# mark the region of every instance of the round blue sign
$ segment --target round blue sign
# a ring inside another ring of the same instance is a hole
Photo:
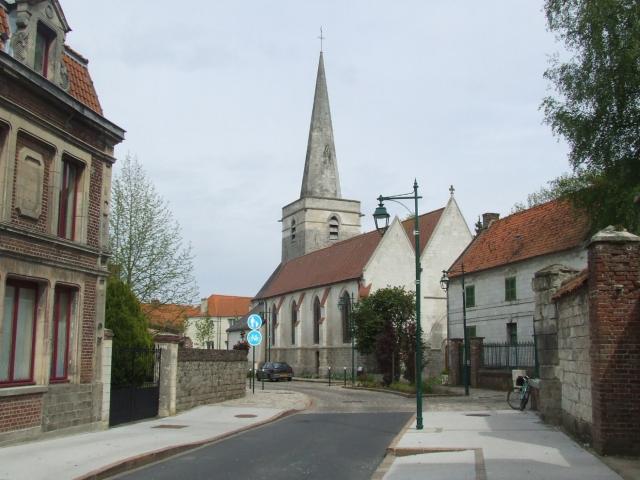
[[[257,346],[261,344],[263,338],[261,332],[257,330],[251,330],[247,335],[247,342],[252,346]]]
[[[251,330],[257,330],[262,326],[263,322],[261,317],[257,314],[253,314],[248,317],[247,322],[248,325]]]

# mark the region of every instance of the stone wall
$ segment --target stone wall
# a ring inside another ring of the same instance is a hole
[[[70,385],[64,384],[59,385],[50,385],[47,393],[44,397],[43,418],[43,423],[42,428],[44,432],[80,426],[93,423],[101,420],[96,415],[96,403],[102,400],[101,390],[97,385],[89,384]]]
[[[178,350],[177,365],[176,411],[182,411],[200,405],[215,403],[244,396],[246,387],[246,353],[241,351],[207,350],[182,348]]]
[[[589,359],[590,338],[588,316],[588,305],[586,297],[586,289],[582,288],[573,295],[557,300],[558,320],[557,342],[558,346],[558,376],[561,386],[561,398],[562,424],[568,430],[573,432],[583,440],[589,442],[591,438],[590,426],[592,422],[591,377],[591,367]]]
[[[544,420],[561,425],[572,434],[586,441],[590,441],[599,454],[640,454],[640,405],[636,400],[640,395],[640,309],[640,237],[617,231],[610,227],[593,236],[588,248],[588,268],[579,274],[560,266],[554,265],[536,273],[534,280],[536,296],[535,322],[538,356],[540,362],[539,405]]]

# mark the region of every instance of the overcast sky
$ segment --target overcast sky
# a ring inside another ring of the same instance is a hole
[[[409,192],[416,177],[422,194],[421,213],[442,207],[449,197],[449,184],[454,184],[458,202],[470,226],[485,211],[509,214],[514,204],[568,169],[566,145],[553,137],[538,108],[550,85],[542,78],[550,55],[560,48],[546,28],[541,1],[327,0],[129,1],[60,0],[72,30],[66,42],[90,60],[89,67],[107,118],[127,130],[126,140],[116,149],[117,158],[135,153],[182,226],[183,238],[192,243],[196,256],[195,271],[202,297],[212,293],[253,296],[281,259],[281,207],[299,198],[319,52],[319,27],[324,26],[325,63],[343,198],[361,200],[364,229],[371,229],[376,196]],[[401,207],[389,205],[391,214],[405,215]]]

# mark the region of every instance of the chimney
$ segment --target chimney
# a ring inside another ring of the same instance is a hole
[[[482,216],[482,225],[483,229],[488,229],[494,221],[497,221],[500,217],[499,213],[483,213]]]
[[[203,298],[201,299],[200,308],[200,312],[203,316],[204,315],[208,313],[208,298]]]

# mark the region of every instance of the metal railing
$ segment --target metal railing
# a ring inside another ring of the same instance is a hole
[[[535,344],[532,340],[531,342],[508,343],[485,343],[483,346],[482,367],[490,369],[508,369],[526,367],[536,367],[535,354]]]

